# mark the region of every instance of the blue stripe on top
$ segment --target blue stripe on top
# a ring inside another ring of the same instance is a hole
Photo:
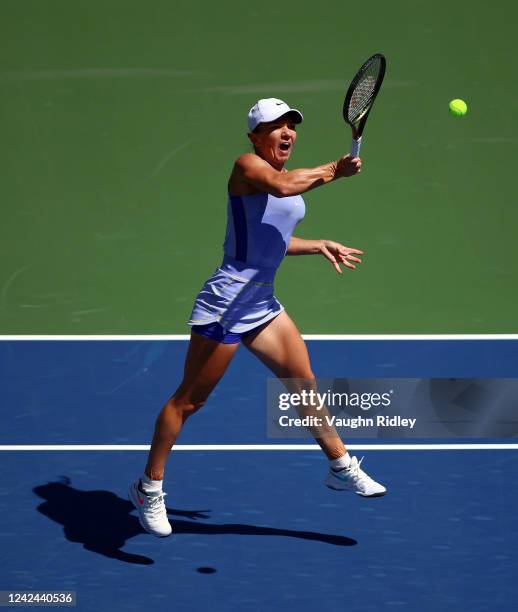
[[[230,205],[232,213],[234,232],[235,251],[234,256],[236,260],[243,262],[247,262],[248,242],[248,233],[245,209],[242,197],[238,196],[230,196]]]
[[[260,193],[255,195],[235,196],[229,195],[227,210],[227,227],[224,248],[225,255],[245,264],[249,267],[277,269],[285,255],[295,227],[305,215],[305,206],[303,198],[299,195],[279,198],[267,193]]]

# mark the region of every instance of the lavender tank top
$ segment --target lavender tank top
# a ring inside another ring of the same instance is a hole
[[[291,237],[296,226],[303,218],[305,214],[305,204],[303,198],[299,195],[279,198],[267,193],[242,196],[229,196],[227,207],[227,226],[224,247],[225,260],[229,261],[243,269],[264,269],[271,270],[272,279],[286,253]]]

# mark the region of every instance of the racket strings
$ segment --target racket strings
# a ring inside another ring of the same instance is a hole
[[[376,89],[377,82],[381,71],[381,65],[379,61],[375,61],[370,64],[362,75],[361,75],[351,96],[348,112],[348,121],[352,123],[356,122],[369,107],[373,99]]]
[[[354,122],[369,105],[372,99],[376,82],[375,78],[369,75],[359,82],[351,97],[351,103],[349,109],[349,121]]]

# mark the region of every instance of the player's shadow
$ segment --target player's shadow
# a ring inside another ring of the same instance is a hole
[[[150,558],[121,550],[129,539],[144,532],[134,512],[134,508],[131,502],[118,496],[114,493],[100,490],[84,491],[72,487],[69,478],[63,476],[60,481],[38,486],[33,489],[34,493],[46,501],[38,506],[38,511],[53,521],[63,525],[65,537],[70,541],[82,544],[85,549],[107,557],[134,564],[149,565],[155,562]],[[357,543],[354,539],[343,536],[307,531],[262,527],[246,524],[221,524],[199,523],[197,519],[207,519],[209,510],[192,511],[167,508],[168,514],[172,516],[173,534],[221,535],[221,534],[292,537],[341,546],[351,546]]]

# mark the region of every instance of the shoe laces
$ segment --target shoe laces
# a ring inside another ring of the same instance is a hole
[[[162,492],[158,495],[148,496],[148,507],[150,511],[154,516],[165,515],[167,514],[165,506],[164,498],[168,493]]]
[[[349,474],[356,480],[362,480],[370,482],[374,482],[372,478],[364,471],[360,467],[364,457],[362,457],[356,464],[349,467],[348,470]]]

